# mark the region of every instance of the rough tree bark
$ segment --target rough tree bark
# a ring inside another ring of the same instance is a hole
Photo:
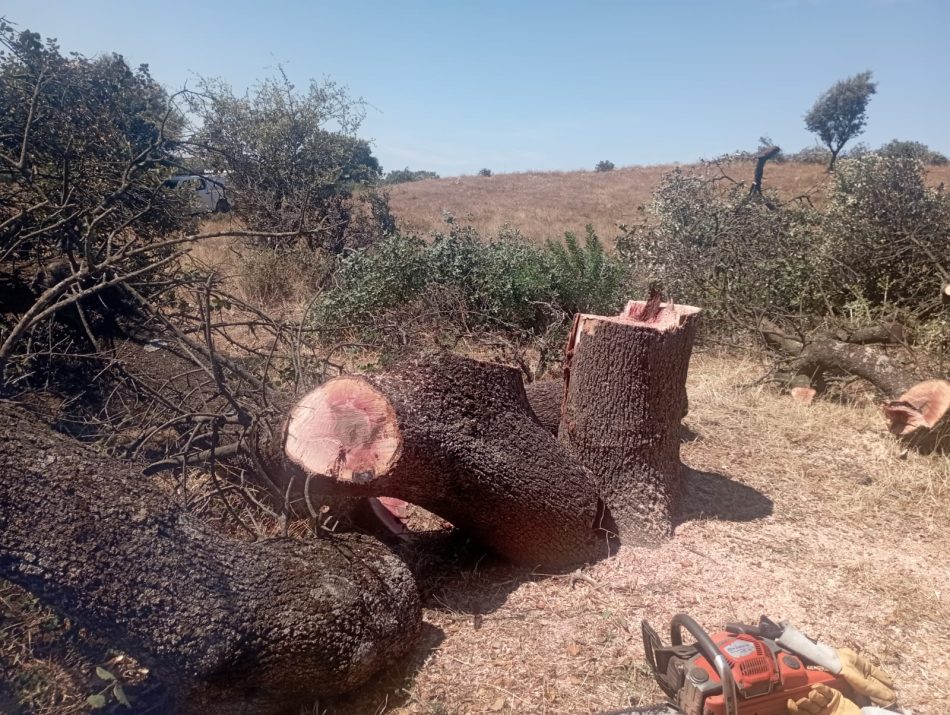
[[[261,444],[262,462],[268,463],[273,478],[292,493],[395,497],[423,507],[463,529],[502,556],[516,563],[552,568],[594,560],[609,553],[611,525],[590,474],[538,423],[528,404],[521,376],[516,369],[472,360],[443,352],[406,361],[375,377],[345,376],[326,382],[297,403],[287,423],[283,442]]]
[[[175,712],[226,713],[276,713],[316,697],[348,690],[412,648],[422,627],[420,601],[413,578],[404,565],[383,546],[364,536],[337,536],[316,542],[276,539],[244,544],[224,537],[180,510],[131,465],[102,457],[53,432],[25,412],[0,403],[0,576],[19,584],[148,665],[176,699]]]
[[[557,435],[562,415],[562,410],[565,394],[565,387],[563,379],[548,379],[533,382],[525,386],[526,395],[531,409],[543,427],[553,435]]]
[[[687,412],[686,379],[699,309],[691,306],[660,304],[658,297],[648,302],[632,301],[618,317],[577,314],[568,343],[565,372],[567,389],[558,439],[595,475],[601,493],[617,525],[621,540],[654,542],[669,535],[680,492],[679,462],[680,422]]]

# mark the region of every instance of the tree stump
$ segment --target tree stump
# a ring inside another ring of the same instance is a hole
[[[577,314],[568,342],[565,371],[566,393],[558,439],[594,474],[600,491],[624,542],[655,542],[670,535],[680,493],[679,426],[687,411],[686,376],[696,330],[698,307],[660,303],[658,298],[649,302],[632,301],[618,317]]]
[[[593,560],[610,553],[610,524],[591,474],[573,459],[563,445],[540,425],[529,407],[520,373],[512,368],[471,360],[444,352],[403,362],[381,375],[369,377],[345,376],[330,380],[301,399],[291,411],[281,452],[269,461],[280,464],[273,477],[290,493],[398,498],[417,505],[453,523],[508,560],[529,566],[559,567]]]
[[[404,656],[416,645],[421,629],[421,606],[414,579],[403,563],[377,541],[356,535],[335,535],[319,540],[269,539],[251,543],[233,541],[181,510],[131,465],[102,457],[52,431],[23,411],[0,405],[0,576],[20,585],[147,665],[167,688],[173,701],[170,711],[189,713],[279,713],[358,686],[381,668]]]

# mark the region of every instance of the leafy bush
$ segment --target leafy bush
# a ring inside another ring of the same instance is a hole
[[[395,170],[388,172],[382,183],[391,184],[404,183],[432,179],[437,179],[441,177],[435,172],[421,170],[413,171],[407,167],[401,170]]]
[[[905,141],[894,139],[881,147],[878,152],[884,156],[894,158],[908,158],[915,159],[929,165],[944,165],[948,164],[948,158],[943,154],[932,149],[923,143],[915,141]]]
[[[117,320],[135,315],[127,287],[133,284],[139,296],[165,290],[165,274],[176,250],[167,242],[183,231],[193,231],[197,225],[184,198],[161,187],[175,160],[174,149],[184,121],[146,67],[131,68],[120,55],[109,54],[93,59],[63,54],[57,44],[29,31],[17,32],[0,18],[0,244],[0,368],[19,351],[39,353],[38,343],[57,343],[65,334],[78,340],[80,352],[96,346],[97,336],[113,335],[120,330]],[[49,353],[60,357],[71,349],[65,341]]]
[[[479,170],[477,175],[483,177],[488,177],[492,176],[492,171],[487,168],[483,168]]]
[[[372,326],[389,321],[388,316],[415,302],[439,302],[433,307],[440,323],[479,326],[489,330],[541,332],[556,318],[577,311],[617,310],[624,276],[622,264],[608,254],[590,227],[583,248],[572,234],[567,236],[564,244],[550,242],[541,248],[527,242],[517,231],[504,227],[495,238],[484,240],[471,228],[452,225],[449,232],[437,234],[430,244],[414,236],[393,235],[368,248],[348,253],[340,262],[333,285],[321,302],[319,318],[327,327]]]
[[[829,293],[838,304],[858,297],[878,306],[888,303],[910,307],[928,303],[936,298],[939,275],[947,275],[950,252],[950,198],[942,188],[927,187],[923,166],[914,158],[895,158],[875,154],[840,162],[822,225],[822,254],[830,274],[827,281]]]
[[[611,171],[615,168],[615,164],[608,160],[602,160],[596,164],[595,169],[596,172],[604,172]]]
[[[281,233],[294,232],[306,237],[310,247],[324,247],[337,253],[346,245],[345,236],[350,222],[352,205],[361,201],[356,189],[377,183],[381,170],[368,142],[356,136],[363,118],[362,102],[349,98],[345,88],[330,81],[312,82],[305,92],[299,92],[282,72],[259,83],[251,92],[239,96],[222,80],[202,79],[199,84],[200,91],[189,95],[191,112],[201,120],[201,128],[185,146],[193,152],[195,161],[227,175],[235,213],[250,230]]]
[[[750,195],[746,187],[731,184],[724,187],[711,177],[677,169],[668,174],[657,189],[644,221],[636,226],[625,228],[617,243],[618,252],[629,264],[641,292],[657,281],[674,300],[702,305],[712,320],[748,323],[751,314],[762,310],[805,311],[817,308],[812,261],[817,240],[815,212],[804,208],[777,206],[777,202]]]
[[[619,309],[626,275],[622,262],[606,252],[592,225],[588,224],[583,247],[573,233],[566,233],[563,244],[549,240],[546,244],[551,285],[558,305],[569,314],[578,312],[601,313],[615,312]]]

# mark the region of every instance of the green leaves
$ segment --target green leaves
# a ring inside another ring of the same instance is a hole
[[[111,692],[116,701],[127,708],[132,708],[131,703],[122,686],[113,673],[101,666],[97,666],[95,670],[97,677],[101,680],[105,681],[110,684],[103,690],[98,693],[91,694],[86,699],[86,703],[90,709],[96,710],[104,708],[108,703],[107,693]]]
[[[820,97],[805,117],[806,128],[817,135],[832,153],[831,166],[833,166],[835,157],[847,141],[861,133],[866,123],[866,109],[871,96],[876,92],[876,83],[871,81],[872,72],[867,71],[836,83]]]

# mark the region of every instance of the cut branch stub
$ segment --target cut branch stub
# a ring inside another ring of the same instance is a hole
[[[520,373],[511,368],[440,353],[401,363],[382,375],[371,377],[347,376],[328,381],[304,397],[290,413],[282,457],[282,471],[274,476],[290,494],[393,497],[418,505],[462,528],[499,554],[516,563],[553,567],[593,560],[610,552],[606,516],[592,477],[537,420],[529,407]]]
[[[697,307],[661,303],[655,301],[631,301],[619,316],[608,317],[582,314],[576,316],[568,344],[565,373],[567,386],[558,439],[595,475],[601,493],[617,525],[622,540],[653,542],[669,535],[680,492],[679,428],[688,408],[685,383],[696,327]]]

